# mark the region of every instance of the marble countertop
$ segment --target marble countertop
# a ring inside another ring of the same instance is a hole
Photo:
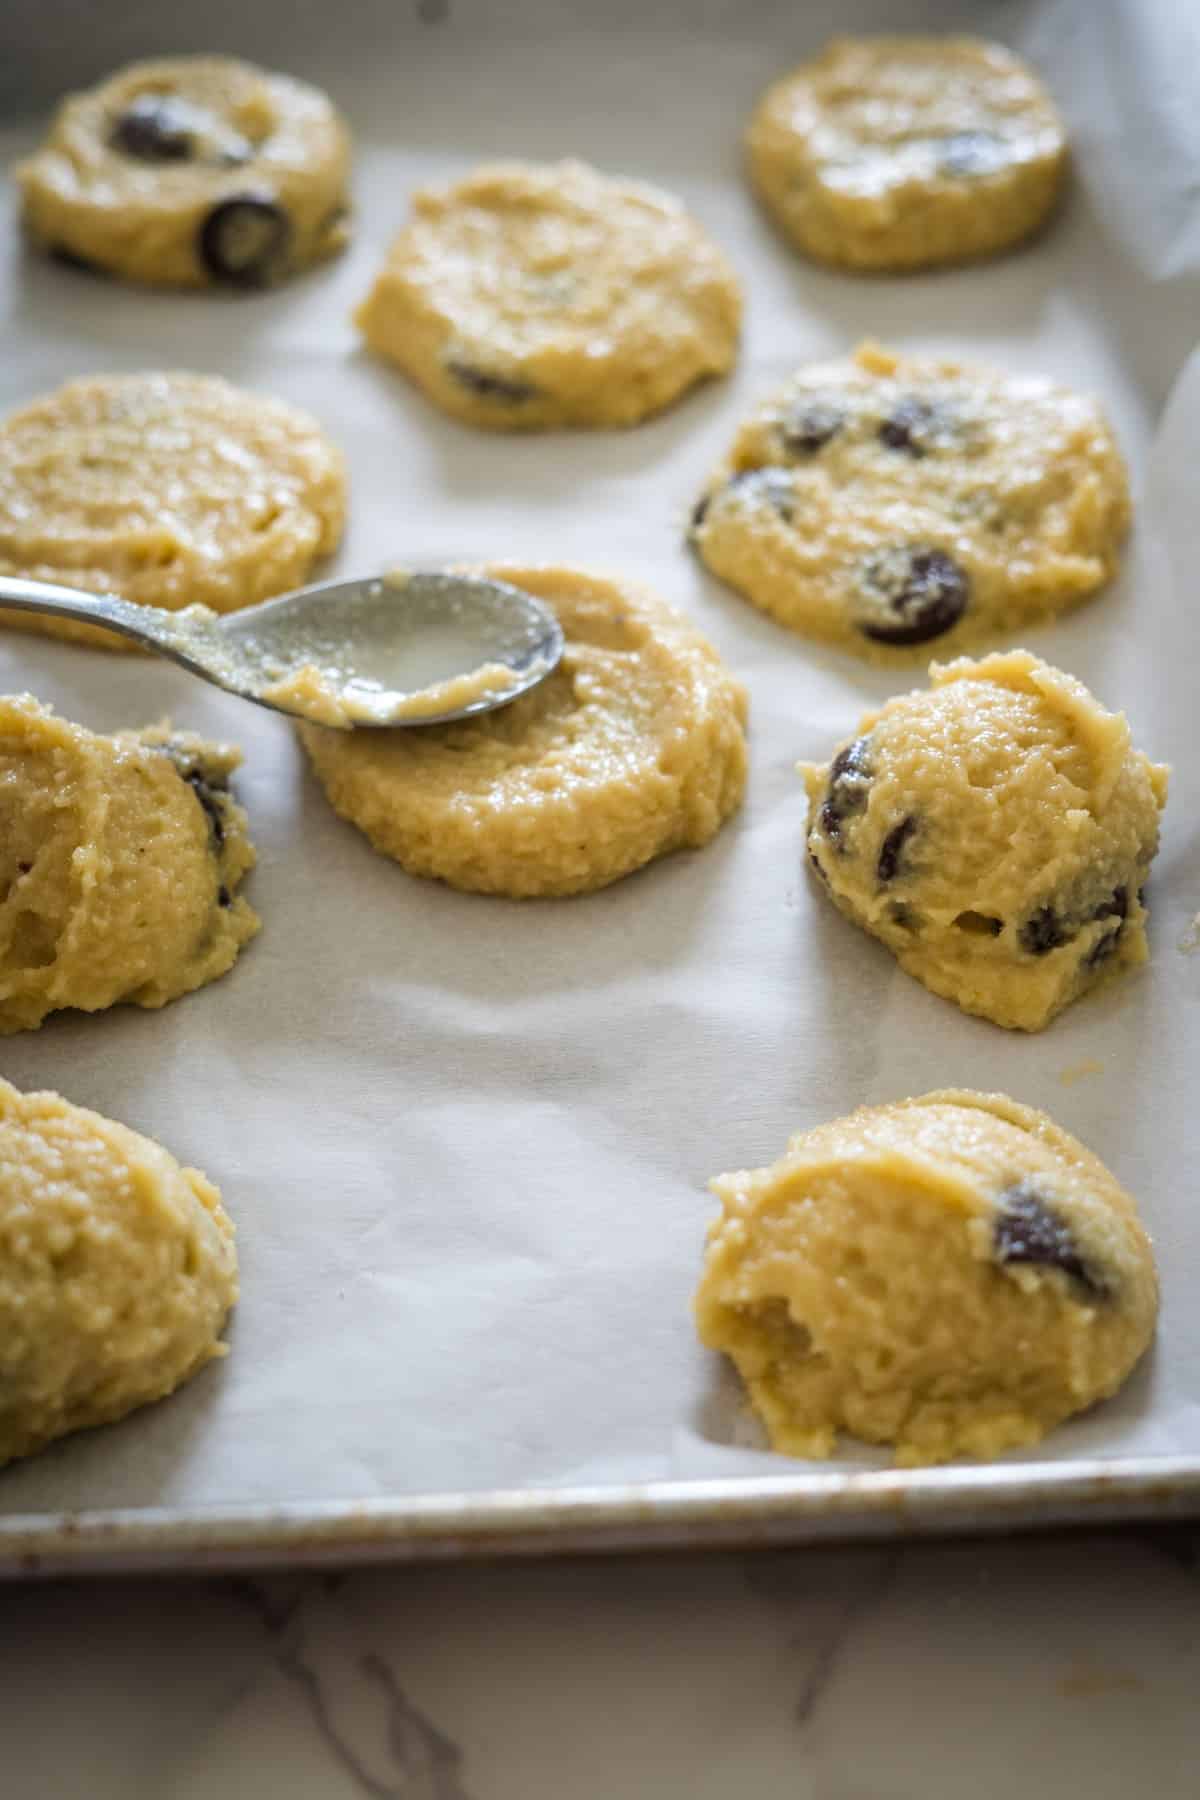
[[[757,1800],[1038,1800],[1083,1794],[1090,1800],[1195,1800],[1196,1693],[1200,1690],[1200,1525],[1028,1539],[609,1560],[418,1567],[324,1575],[46,1582],[0,1586],[0,1793],[7,1800],[554,1800],[724,1800],[751,1791]]]

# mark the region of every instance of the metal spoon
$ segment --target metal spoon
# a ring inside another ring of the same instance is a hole
[[[543,680],[557,665],[564,646],[559,621],[543,602],[509,584],[474,574],[419,571],[316,585],[222,617],[197,605],[176,613],[55,584],[0,576],[0,605],[74,619],[114,630],[237,696],[290,715],[342,726],[421,725],[465,718],[505,705]]]

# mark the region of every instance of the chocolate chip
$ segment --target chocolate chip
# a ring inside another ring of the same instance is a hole
[[[279,275],[291,238],[291,225],[285,212],[271,196],[250,193],[228,198],[211,209],[200,226],[197,242],[199,257],[213,278],[240,287],[260,287]]]
[[[217,899],[219,907],[223,908],[229,908],[232,904],[232,897],[229,890],[226,886],[222,885],[218,889]]]
[[[1070,941],[1077,933],[1049,904],[1036,909],[1021,925],[1018,932],[1018,941],[1022,949],[1034,956],[1042,956]]]
[[[702,525],[710,507],[712,496],[708,492],[700,497],[695,505],[690,516],[689,533],[694,534]]]
[[[525,403],[536,397],[537,389],[533,384],[520,378],[504,376],[481,369],[457,359],[446,359],[447,372],[463,386],[479,396],[515,405]]]
[[[939,169],[942,174],[951,178],[970,179],[994,173],[1010,160],[1008,146],[1002,138],[991,132],[982,130],[969,130],[951,134],[937,141],[936,148]]]
[[[868,759],[869,739],[861,736],[838,752],[831,763],[826,795],[818,814],[818,827],[836,844],[840,844],[842,827],[846,820],[862,811],[866,804],[871,775]]]
[[[948,434],[948,422],[944,409],[916,395],[909,395],[900,399],[892,411],[878,426],[877,435],[880,441],[890,449],[904,452],[915,458],[924,457],[939,439],[944,439]]]
[[[768,507],[788,523],[793,519],[795,504],[795,491],[790,477],[785,470],[772,466],[741,470],[731,478],[726,487],[726,493],[736,493],[741,500]]]
[[[92,276],[104,276],[109,273],[100,265],[63,245],[56,244],[48,247],[48,253],[53,261],[66,268]]]
[[[128,155],[143,161],[158,162],[187,160],[192,154],[194,140],[189,109],[168,95],[148,93],[136,97],[114,122],[109,139],[110,145]]]
[[[993,1233],[995,1257],[1002,1264],[1024,1263],[1058,1269],[1097,1296],[1107,1293],[1106,1284],[1088,1267],[1068,1226],[1052,1203],[1029,1178],[1023,1178],[1000,1193]]]
[[[908,815],[887,833],[882,842],[877,861],[877,879],[882,885],[891,882],[899,871],[901,858],[908,840],[916,829],[918,823],[914,815]]]
[[[1123,884],[1114,888],[1109,899],[1098,906],[1091,916],[1095,920],[1114,916],[1124,921],[1128,914],[1128,889]]]
[[[23,875],[31,872],[33,867],[33,863],[26,861],[18,861],[16,866],[19,873]]]
[[[824,884],[828,884],[828,877],[820,861],[815,852],[810,848],[808,852],[809,861],[816,874]]]
[[[853,623],[866,638],[898,647],[925,643],[948,632],[962,617],[969,600],[969,577],[956,561],[940,549],[919,545],[892,546],[872,557],[862,568]]]
[[[785,452],[796,455],[811,455],[825,446],[842,427],[845,417],[843,410],[834,403],[811,398],[795,402],[779,422],[778,431],[779,440]]]
[[[171,760],[180,776],[192,790],[207,819],[213,847],[217,851],[223,847],[225,840],[224,797],[228,791],[227,780],[204,769],[189,752],[186,746],[171,739],[158,748]]]
[[[1116,950],[1121,934],[1121,927],[1119,924],[1115,929],[1101,936],[1084,958],[1084,967],[1089,970],[1093,970],[1107,961]]]

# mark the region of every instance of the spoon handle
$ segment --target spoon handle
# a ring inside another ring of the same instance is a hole
[[[0,575],[0,605],[14,609],[70,618],[111,629],[152,649],[165,650],[164,629],[171,615],[154,608],[131,602],[112,594],[98,595],[67,586],[16,577]]]

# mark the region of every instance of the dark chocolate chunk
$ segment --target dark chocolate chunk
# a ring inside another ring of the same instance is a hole
[[[790,522],[794,514],[795,493],[792,481],[786,470],[772,466],[741,470],[731,478],[726,487],[726,493],[736,492],[742,499],[769,507],[783,519]]]
[[[871,776],[868,760],[869,739],[863,737],[855,740],[838,752],[831,764],[826,795],[818,814],[818,825],[828,838],[840,846],[842,827],[846,820],[865,809]]]
[[[110,145],[127,155],[147,162],[165,162],[186,160],[192,155],[194,142],[190,109],[169,95],[146,93],[135,98],[115,120],[109,136]]]
[[[843,410],[834,403],[813,398],[796,401],[780,421],[778,429],[779,439],[785,452],[795,455],[811,455],[825,446],[842,427],[845,417]]]
[[[258,287],[270,282],[281,273],[291,238],[291,223],[281,206],[267,194],[249,193],[228,198],[213,207],[203,220],[198,233],[197,246],[200,259],[213,278],[239,287]]]
[[[231,907],[232,903],[232,897],[228,888],[222,884],[218,889],[217,900],[220,907],[224,909]]]
[[[1092,914],[1093,920],[1114,916],[1124,921],[1128,914],[1128,890],[1123,884],[1114,888],[1108,900],[1099,905]]]
[[[708,493],[704,493],[695,505],[691,514],[689,528],[689,533],[695,533],[702,525],[710,507],[712,496]]]
[[[224,806],[228,787],[227,780],[204,769],[188,751],[187,747],[169,739],[159,749],[171,760],[180,776],[192,790],[206,817],[214,850],[221,850],[225,840]]]
[[[880,422],[877,434],[880,441],[890,449],[902,451],[915,458],[924,457],[938,440],[947,436],[948,421],[943,409],[920,396],[909,395],[900,399],[889,415]]]
[[[917,821],[914,815],[908,815],[888,832],[882,842],[877,862],[877,878],[882,885],[892,881],[899,871],[901,859],[908,840],[916,829]]]
[[[1049,905],[1043,905],[1035,910],[1021,925],[1018,932],[1018,941],[1022,949],[1034,956],[1042,956],[1070,941],[1078,933]]]
[[[866,563],[861,572],[854,621],[857,628],[866,638],[898,647],[925,643],[948,632],[961,618],[969,601],[969,577],[959,564],[941,549],[919,545],[900,545],[879,552]]]
[[[1096,969],[1108,960],[1116,950],[1121,934],[1121,926],[1119,925],[1114,929],[1101,936],[1084,958],[1084,967],[1089,970]]]
[[[48,253],[53,261],[66,268],[92,276],[105,276],[108,272],[102,266],[63,245],[56,244],[48,247]]]
[[[1023,1178],[1000,1193],[993,1233],[993,1241],[996,1258],[1002,1264],[1024,1263],[1057,1269],[1100,1298],[1107,1293],[1107,1286],[1087,1264],[1069,1227],[1050,1199],[1028,1178]]]
[[[939,170],[942,174],[953,179],[970,179],[994,173],[1012,159],[1005,140],[994,133],[984,130],[968,130],[950,134],[936,142]]]
[[[481,397],[498,400],[508,404],[522,404],[536,397],[537,389],[533,384],[518,377],[506,376],[483,370],[458,359],[446,359],[446,370],[463,386]]]

